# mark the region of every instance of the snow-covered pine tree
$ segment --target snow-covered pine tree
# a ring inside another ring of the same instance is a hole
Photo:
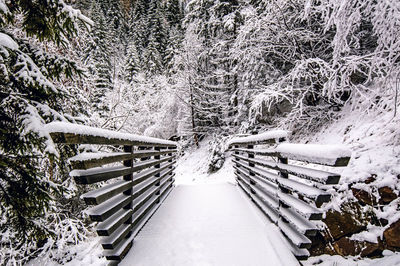
[[[180,4],[178,0],[170,0],[165,3],[164,10],[166,19],[168,26],[168,35],[167,42],[164,59],[164,62],[167,73],[171,74],[174,70],[174,57],[179,53],[181,46],[183,38],[183,34],[182,21],[184,16],[183,11]]]
[[[76,35],[78,20],[87,25],[92,22],[62,0],[28,1],[15,0],[1,3],[0,14],[0,101],[1,105],[0,112],[0,214],[1,218],[0,225],[2,250],[0,260],[5,263],[10,260],[16,264],[21,264],[35,254],[36,250],[45,244],[47,240],[53,233],[46,220],[46,214],[55,195],[62,193],[61,181],[56,172],[60,170],[56,166],[58,153],[52,143],[49,135],[44,128],[44,124],[54,120],[74,119],[70,116],[64,115],[62,108],[68,100],[68,92],[62,90],[53,83],[58,80],[71,80],[72,76],[81,72],[71,60],[49,53],[41,41],[46,41],[46,45],[66,47],[70,38]]]
[[[134,42],[139,55],[142,60],[143,57],[144,49],[148,46],[148,39],[149,33],[147,16],[149,7],[149,1],[145,0],[136,0],[131,10],[129,26],[128,25],[129,30],[132,35],[132,39]]]
[[[141,64],[138,52],[137,51],[135,43],[131,40],[128,45],[127,52],[124,65],[124,78],[128,83],[132,83],[134,79],[134,76],[140,72],[141,68]]]
[[[231,118],[235,108],[236,101],[231,101],[232,95],[236,90],[237,84],[237,79],[234,72],[235,62],[231,57],[230,50],[236,35],[236,31],[239,26],[238,12],[236,12],[239,6],[237,1],[216,1],[194,0],[188,3],[187,8],[187,12],[185,17],[186,37],[184,49],[188,54],[192,47],[199,47],[197,56],[191,58],[191,62],[186,66],[191,68],[186,70],[194,73],[190,76],[189,87],[190,102],[193,106],[193,118],[196,132],[208,132],[222,129],[233,122]],[[193,35],[198,35],[194,39]]]
[[[164,69],[164,61],[166,50],[167,43],[166,22],[164,14],[158,0],[153,0],[149,2],[148,19],[148,31],[149,29],[148,43],[143,54],[143,60],[145,67],[145,71],[152,74],[160,74]]]
[[[92,106],[92,110],[103,118],[106,117],[109,111],[109,107],[106,98],[106,94],[112,90],[113,86],[112,82],[113,80],[113,67],[111,58],[110,35],[110,31],[104,14],[99,3],[93,0],[90,15],[92,19],[95,23],[93,27],[85,50],[86,52],[84,61],[92,77],[93,83],[90,89],[90,102]]]

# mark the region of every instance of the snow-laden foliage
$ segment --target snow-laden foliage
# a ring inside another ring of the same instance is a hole
[[[209,141],[208,166],[208,172],[211,173],[215,172],[222,168],[223,165],[225,160],[226,142],[226,137],[225,137],[218,135],[214,135],[212,139],[212,140]]]
[[[77,34],[78,22],[89,26],[92,22],[78,11],[60,0],[48,0],[39,2],[15,1],[2,2],[0,13],[0,88],[0,128],[1,132],[0,145],[0,214],[2,218],[0,224],[1,237],[0,242],[2,252],[0,260],[5,263],[20,264],[40,252],[47,252],[61,243],[57,237],[59,223],[52,218],[55,214],[57,200],[64,198],[64,189],[61,184],[67,179],[66,166],[59,162],[74,151],[70,149],[57,150],[48,133],[44,129],[44,124],[54,120],[74,120],[72,115],[64,115],[63,106],[68,104],[68,94],[64,86],[72,80],[73,75],[83,73],[75,62],[53,51],[66,49],[69,45],[69,39]],[[80,222],[72,219],[71,226],[81,229]]]
[[[266,121],[271,123],[273,119],[286,113],[288,118],[280,123],[288,127],[314,127],[333,118],[346,101],[357,95],[361,95],[374,106],[381,94],[394,94],[395,90],[388,80],[399,72],[399,42],[400,11],[398,2],[378,1],[295,1],[275,0],[266,2],[261,1],[258,5],[244,9],[245,23],[241,29],[236,44],[236,50],[242,71],[241,81],[252,89],[250,96],[254,96],[250,112],[253,124]],[[381,82],[382,86],[377,87],[377,91],[372,91],[367,87],[373,83]]]

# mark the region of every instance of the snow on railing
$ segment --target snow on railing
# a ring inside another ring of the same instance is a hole
[[[78,184],[92,184],[100,182],[105,182],[101,187],[82,195],[87,205],[93,205],[87,211],[92,221],[99,222],[96,229],[99,236],[103,236],[101,243],[105,250],[104,254],[108,260],[117,261],[122,260],[132,246],[133,240],[141,228],[150,217],[173,188],[175,156],[177,146],[176,142],[154,138],[146,137],[86,126],[60,122],[54,122],[46,125],[54,142],[69,144],[89,144],[112,145],[114,151],[119,145],[121,152],[83,153],[73,157],[68,160],[73,169],[70,174]]]
[[[231,139],[228,143],[229,146],[237,144],[255,144],[272,143],[284,141],[288,136],[288,132],[283,130],[272,130],[274,131],[270,131],[260,134],[243,137],[236,137]]]
[[[310,163],[324,165],[331,167],[347,166],[352,152],[345,147],[337,145],[294,144],[285,142],[287,137],[283,131],[272,131],[257,135],[232,139],[229,144],[233,152],[235,173],[239,185],[270,219],[279,226],[280,230],[286,237],[288,245],[295,256],[301,259],[307,258],[309,254],[308,249],[312,243],[309,237],[315,236],[319,229],[311,220],[322,220],[323,212],[319,207],[325,202],[330,202],[331,196],[327,191],[329,184],[337,184],[340,179],[340,174],[316,169],[304,163]],[[256,144],[274,144],[267,148],[254,148]],[[289,164],[289,160],[301,162],[302,166],[297,165]]]

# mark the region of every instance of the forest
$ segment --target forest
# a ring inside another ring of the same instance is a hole
[[[384,215],[399,216],[400,100],[400,2],[375,0],[92,0],[0,0],[0,246],[0,265],[22,265],[35,258],[45,257],[61,263],[71,260],[74,255],[68,248],[92,237],[94,226],[83,211],[86,207],[80,197],[85,188],[76,185],[68,173],[66,158],[97,148],[90,145],[68,146],[53,143],[44,125],[55,120],[166,139],[179,140],[183,150],[196,145],[201,138],[209,137],[216,157],[223,157],[223,141],[236,134],[254,134],[277,128],[291,131],[292,140],[317,141],[329,133],[329,126],[345,121],[343,141],[351,144],[358,152],[368,148],[385,147],[386,162],[376,163],[377,173],[357,174],[355,165],[347,180],[353,187],[339,188],[340,202],[356,189],[363,189],[376,196],[380,188],[389,186],[396,199],[383,207],[360,208],[367,214],[372,214],[385,229],[397,222]],[[376,179],[367,188],[361,185],[371,175]],[[375,138],[365,147],[357,144],[371,136]],[[217,171],[222,166],[210,163],[210,171]],[[361,153],[362,166],[369,163]],[[362,128],[366,121],[371,125],[368,129]],[[370,160],[380,156],[378,151]],[[387,220],[383,226],[380,218]]]

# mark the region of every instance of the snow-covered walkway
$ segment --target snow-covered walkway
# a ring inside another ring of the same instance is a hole
[[[246,266],[269,265],[298,265],[297,261],[283,243],[275,225],[269,223],[248,200],[236,185],[227,184],[213,184],[181,185],[176,187],[135,239],[133,247],[120,265],[150,266],[155,265],[185,266],[190,265]]]
[[[207,173],[208,144],[206,140],[201,143],[199,148],[187,151],[185,155],[178,160],[176,172],[176,186],[159,209],[136,237],[132,248],[120,265],[151,266],[192,266],[203,265],[230,266],[261,266],[298,265],[297,261],[282,241],[282,237],[277,227],[268,221],[240,189],[235,182],[231,158],[226,161],[222,169],[211,175]]]

